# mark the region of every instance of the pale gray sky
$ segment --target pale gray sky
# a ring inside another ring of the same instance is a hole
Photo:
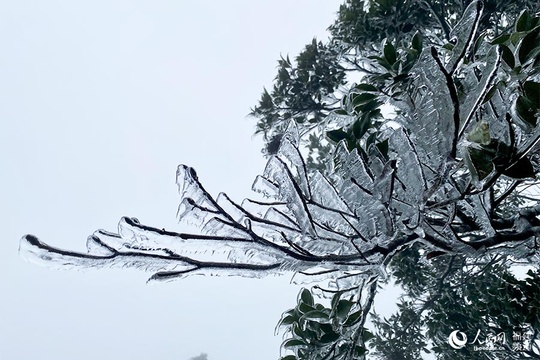
[[[270,86],[280,53],[295,55],[315,36],[326,38],[325,29],[333,22],[340,0],[207,1],[18,1],[0,2],[0,120],[0,153],[2,166],[1,215],[7,232],[2,236],[0,302],[0,359],[36,360],[145,359],[184,360],[205,352],[210,360],[276,360],[282,338],[273,336],[274,327],[283,311],[294,306],[298,287],[288,284],[290,278],[247,279],[198,277],[170,283],[145,285],[148,274],[134,271],[109,270],[90,272],[53,271],[24,262],[17,255],[18,241],[23,234],[32,233],[55,246],[83,250],[87,235],[99,228],[114,230],[121,216],[136,216],[144,223],[177,231],[175,215],[178,199],[174,182],[176,166],[181,162],[195,167],[208,190],[214,194],[224,190],[237,200],[249,196],[252,179],[264,168],[265,162],[260,153],[261,139],[252,139],[254,120],[245,118],[251,106],[257,104],[263,85]]]

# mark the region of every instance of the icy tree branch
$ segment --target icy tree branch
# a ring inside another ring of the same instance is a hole
[[[25,235],[19,244],[22,257],[47,266],[89,268],[114,267],[132,267],[154,273],[150,280],[169,280],[197,274],[234,275],[255,277],[292,272],[296,282],[327,282],[319,287],[329,292],[356,291],[368,279],[384,276],[385,267],[396,253],[415,242],[420,242],[435,252],[477,258],[499,252],[521,258],[538,259],[536,239],[540,232],[540,205],[534,205],[513,216],[496,214],[496,209],[530,174],[526,174],[495,198],[493,185],[512,168],[534,153],[540,132],[515,134],[517,128],[511,117],[493,118],[487,117],[482,105],[489,100],[489,114],[506,114],[503,101],[487,99],[488,90],[494,86],[501,63],[501,51],[497,48],[487,49],[485,64],[464,64],[476,36],[481,6],[474,1],[450,35],[455,38],[454,49],[443,54],[434,48],[424,49],[411,71],[409,93],[392,102],[399,111],[384,131],[389,146],[386,153],[373,144],[361,155],[357,149],[349,151],[343,141],[337,145],[327,177],[318,172],[308,172],[304,159],[299,150],[301,137],[295,123],[291,121],[275,155],[270,158],[262,174],[255,179],[253,189],[262,199],[246,199],[240,205],[223,193],[214,198],[206,191],[193,168],[183,165],[178,166],[176,179],[180,196],[178,220],[197,226],[200,234],[175,233],[140,224],[136,219],[125,217],[120,220],[116,234],[99,229],[87,239],[87,254],[63,250],[45,244],[33,235]],[[472,91],[459,90],[456,84],[458,77],[462,88]],[[500,163],[486,168],[485,162]]]

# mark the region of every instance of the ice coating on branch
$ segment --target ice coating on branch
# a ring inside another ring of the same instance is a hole
[[[453,45],[452,54],[447,66],[447,70],[452,74],[461,61],[468,53],[474,43],[474,37],[478,28],[483,8],[483,3],[480,1],[473,1],[465,10],[461,19],[453,29],[450,34],[450,40]]]
[[[491,48],[487,56],[487,62],[482,71],[482,77],[479,83],[474,85],[474,88],[469,93],[464,102],[464,106],[461,107],[460,117],[462,123],[460,131],[460,135],[466,131],[468,125],[490,88],[495,82],[497,79],[497,73],[501,60],[501,54],[502,52],[500,48]],[[476,76],[469,76],[468,79],[476,79]]]
[[[88,254],[61,251],[45,244],[30,236],[21,243],[21,253],[40,262],[55,264],[61,267],[68,265],[79,267],[132,267],[154,272],[153,280],[170,280],[196,274],[211,275],[217,274],[259,277],[271,273],[281,273],[285,271],[299,271],[313,267],[314,261],[332,264],[339,262],[343,269],[371,267],[369,259],[378,256],[368,244],[367,237],[380,234],[377,217],[387,212],[379,201],[385,196],[387,202],[389,194],[378,193],[379,204],[374,213],[368,201],[362,205],[374,223],[367,228],[354,212],[360,206],[348,206],[348,197],[359,199],[357,192],[370,196],[371,192],[366,192],[352,184],[355,190],[349,194],[343,184],[334,184],[317,172],[308,177],[298,146],[298,134],[295,126],[290,126],[278,154],[269,160],[264,172],[255,182],[253,188],[272,201],[245,200],[240,205],[221,192],[215,200],[201,184],[195,170],[182,164],[177,169],[177,181],[180,198],[178,213],[179,220],[199,226],[201,235],[178,233],[143,225],[137,219],[125,217],[120,220],[117,234],[101,230],[96,231],[87,241]],[[360,182],[369,181],[365,185],[373,190],[373,181],[366,164],[357,169],[358,154],[343,153],[345,159],[342,171],[350,171]],[[384,184],[393,171],[384,172],[384,165],[377,165],[383,169],[374,179]],[[382,215],[382,222],[387,223],[387,215]]]
[[[356,153],[344,153],[340,171],[354,177],[336,185],[317,172],[308,177],[298,146],[296,126],[290,126],[278,155],[270,159],[263,174],[255,181],[253,188],[272,201],[245,200],[240,205],[221,192],[215,200],[201,184],[195,170],[182,164],[177,169],[177,181],[180,198],[178,213],[179,220],[199,227],[202,235],[178,233],[144,225],[134,218],[125,217],[120,220],[117,234],[100,229],[89,237],[87,243],[88,254],[60,250],[49,246],[30,235],[21,240],[21,254],[28,259],[57,267],[132,267],[155,273],[150,280],[170,280],[196,274],[211,275],[218,274],[256,277],[287,271],[299,271],[313,267],[314,262],[337,264],[344,269],[372,267],[370,260],[379,257],[367,239],[380,239],[381,229],[388,226],[388,212],[380,200],[389,201],[388,182],[394,170],[385,171],[385,165],[377,162],[374,176]],[[374,193],[378,194],[373,207],[368,200]],[[366,191],[358,187],[360,181],[370,190]],[[374,180],[379,182],[382,190],[374,188]],[[364,195],[366,202],[354,204]],[[360,209],[365,211],[359,218],[356,211]],[[323,279],[334,277],[333,271]],[[367,227],[365,217],[370,218]]]
[[[179,258],[165,257],[151,254],[130,252],[115,252],[107,254],[86,254],[63,250],[52,247],[42,242],[36,237],[32,235],[26,235],[20,240],[19,252],[22,257],[28,261],[41,265],[53,268],[62,269],[76,269],[81,270],[88,269],[111,268],[127,268],[131,267],[141,270],[153,272],[162,271],[168,271],[193,268],[186,262]]]

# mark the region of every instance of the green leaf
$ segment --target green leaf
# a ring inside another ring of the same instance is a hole
[[[328,313],[323,311],[317,310],[312,310],[312,311],[305,313],[303,316],[304,319],[328,319]]]
[[[472,166],[469,170],[478,177],[479,180],[481,180],[488,176],[494,169],[494,166],[492,161],[493,159],[491,152],[479,149],[475,147],[468,147],[467,149]]]
[[[352,103],[355,107],[359,105],[364,104],[378,97],[378,95],[377,94],[367,93],[361,93],[359,94],[352,94],[351,97]]]
[[[511,33],[510,36],[509,40],[512,45],[517,45],[518,42],[522,39],[523,35],[522,33]]]
[[[314,304],[313,296],[309,290],[304,288],[304,289],[301,290],[301,294],[300,297],[303,302],[308,305],[313,306]]]
[[[355,148],[356,148],[357,144],[356,140],[349,137],[346,142],[347,148],[350,152],[351,151]]]
[[[334,332],[333,327],[331,324],[327,323],[318,323],[320,330],[321,330],[325,333],[332,333]]]
[[[515,30],[518,32],[521,32],[530,30],[531,22],[531,18],[528,11],[527,10],[523,10],[520,14],[516,22]]]
[[[533,126],[537,126],[537,120],[535,114],[534,104],[527,97],[523,96],[519,96],[516,102],[516,109],[518,114],[524,121]]]
[[[490,133],[489,128],[489,123],[485,121],[481,121],[476,123],[474,127],[467,133],[466,138],[469,141],[484,145],[489,145],[491,141]]]
[[[366,133],[370,126],[371,125],[369,117],[363,117],[360,119],[356,120],[354,124],[353,125],[353,135],[354,135],[356,139],[361,139],[365,133]]]
[[[394,83],[398,83],[407,80],[409,78],[409,74],[403,73],[404,74],[400,74],[394,77],[393,78]]]
[[[338,303],[342,294],[342,292],[336,292],[332,298],[331,303],[331,308],[334,313],[335,311]]]
[[[413,49],[414,49],[420,54],[422,50],[422,42],[423,42],[421,34],[417,31],[414,35],[412,39],[411,45]]]
[[[298,311],[299,309],[300,313],[305,314],[314,310],[315,309],[311,306],[303,302],[300,302],[298,306]]]
[[[305,342],[299,339],[288,339],[281,345],[285,348],[289,348],[299,346],[305,346],[306,344]]]
[[[526,81],[523,86],[525,95],[531,102],[536,110],[540,108],[540,83],[535,82],[531,81]]]
[[[303,338],[304,338],[305,334],[304,333],[298,324],[293,324],[292,327],[292,333],[298,337]]]
[[[334,332],[332,333],[328,333],[323,335],[319,340],[320,342],[325,344],[334,342],[340,338],[340,334]]]
[[[442,47],[447,50],[452,51],[454,48],[454,44],[450,43],[447,43],[442,46]]]
[[[367,342],[376,337],[375,336],[375,335],[368,330],[366,329],[363,330],[362,338],[364,342]]]
[[[383,50],[384,56],[387,62],[391,65],[392,65],[396,62],[397,58],[397,53],[395,48],[390,42],[386,42]]]
[[[510,34],[503,34],[491,41],[491,44],[494,45],[502,44],[506,42],[510,39]]]
[[[388,139],[385,140],[376,144],[377,147],[383,156],[387,157],[388,155],[389,144],[388,143]]]
[[[351,309],[354,304],[352,301],[344,300],[340,300],[337,305],[337,309],[336,313],[339,318],[342,319],[346,319],[349,314],[350,309]]]
[[[378,92],[378,90],[374,85],[368,84],[364,84],[360,83],[362,84],[357,84],[355,87],[355,89],[362,91],[374,92]]]
[[[349,315],[347,319],[344,324],[344,326],[350,326],[354,325],[361,319],[362,311],[361,309]]]
[[[389,63],[387,59],[383,57],[371,56],[370,55],[369,59],[376,60],[376,62],[387,70],[391,71],[392,69],[392,64]]]
[[[356,345],[355,348],[355,356],[361,356],[365,354],[367,350],[367,349],[359,345]]]
[[[502,58],[505,63],[511,68],[513,69],[515,66],[515,58],[513,53],[508,46],[502,44],[498,46],[500,46],[502,51],[501,52]]]
[[[344,131],[341,129],[337,129],[339,130],[332,130],[327,132],[326,134],[329,139],[334,142],[337,143],[344,139],[348,138],[348,134]]]
[[[279,322],[278,326],[284,326],[289,325],[295,322],[296,321],[295,317],[291,316],[284,316],[280,322]]]
[[[519,58],[521,65],[525,64],[528,60],[537,56],[540,51],[540,27],[538,27],[525,36],[521,42],[519,49]]]
[[[360,112],[369,112],[379,107],[383,104],[379,101],[377,100],[373,100],[361,105],[355,107],[355,111]]]
[[[515,164],[509,168],[504,171],[503,170],[503,174],[507,176],[512,178],[517,179],[535,178],[535,172],[530,160],[526,158],[522,158]]]

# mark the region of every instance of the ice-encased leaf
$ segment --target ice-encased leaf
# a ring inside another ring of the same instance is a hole
[[[278,186],[264,177],[260,175],[257,175],[252,186],[252,190],[259,193],[268,198],[274,198],[277,196],[278,190]]]
[[[307,197],[311,197],[311,191],[308,179],[306,165],[302,156],[298,148],[298,136],[296,127],[289,126],[289,128],[283,137],[278,151],[277,156],[293,165],[295,170],[296,179],[298,179],[298,184],[302,191]]]
[[[479,83],[468,93],[464,102],[460,109],[461,128],[458,136],[461,136],[466,130],[473,116],[483,101],[488,91],[497,79],[497,71],[500,65],[501,59],[501,50],[497,47],[492,47],[488,53],[486,63],[482,71],[482,77]],[[476,79],[474,75],[467,78]]]
[[[251,238],[247,232],[247,229],[238,224],[234,222],[230,222],[219,218],[210,218],[204,225],[201,229],[201,233],[206,234],[215,235],[219,234],[225,237],[240,238],[247,239]]]
[[[315,230],[312,223],[311,216],[308,211],[305,199],[300,188],[294,179],[291,173],[283,161],[276,157],[271,157],[268,162],[264,171],[263,176],[278,186],[278,199],[288,204],[287,206],[295,217],[296,221],[303,231],[311,234],[315,234]]]
[[[396,169],[396,180],[394,183],[393,195],[395,199],[392,204],[398,212],[400,223],[404,223],[406,229],[413,229],[418,227],[420,218],[420,211],[423,207],[425,190],[427,190],[427,184],[423,172],[423,168],[417,153],[415,146],[404,129],[401,128],[396,130],[390,139],[397,160]]]
[[[382,169],[379,175],[375,180],[375,185],[373,191],[374,198],[387,206],[389,204],[392,198],[395,176],[396,161],[392,160],[387,162]]]
[[[354,150],[350,153],[341,143],[336,151],[335,178],[332,182],[318,172],[305,179],[309,184],[303,190],[299,183],[300,173],[293,174],[290,168],[301,163],[272,157],[254,187],[275,201],[244,200],[240,206],[224,194],[219,194],[216,201],[207,193],[199,182],[196,173],[186,166],[179,166],[178,180],[181,197],[180,218],[198,224],[203,235],[177,233],[143,225],[134,218],[121,218],[117,235],[99,229],[87,241],[88,255],[55,249],[29,235],[21,241],[21,254],[35,261],[62,267],[131,267],[154,272],[153,280],[171,280],[199,274],[212,275],[216,274],[255,277],[290,271],[301,272],[320,263],[333,270],[313,277],[328,280],[327,288],[339,291],[360,286],[368,278],[380,273],[380,267],[407,242],[403,238],[416,234],[422,238],[429,238],[454,252],[458,241],[451,226],[455,216],[455,204],[435,205],[461,196],[467,185],[457,177],[450,182],[443,183],[450,172],[440,170],[451,164],[433,149],[439,144],[414,141],[415,132],[440,131],[435,126],[449,124],[437,117],[430,126],[424,118],[413,124],[406,117],[397,129],[388,130],[390,151],[385,156],[375,147],[370,147],[367,161]],[[485,221],[490,210],[480,209],[474,200],[468,199],[460,209],[474,220],[487,236],[493,233]],[[416,102],[433,110],[434,103],[425,103],[419,96]],[[430,201],[434,208],[426,207],[426,201]],[[443,147],[448,154],[448,142]]]
[[[327,208],[330,208],[341,212],[350,213],[350,209],[348,207],[346,203],[340,196],[337,190],[331,182],[323,176],[319,171],[315,171],[310,178],[311,186],[313,190],[311,200]]]
[[[297,124],[293,121],[289,121],[287,125],[287,127],[283,135],[283,138],[287,140],[292,146],[298,149],[300,144],[300,135]]]
[[[281,226],[285,226],[296,229],[300,232],[301,230],[296,222],[289,216],[280,210],[273,207],[270,207],[263,216],[264,219],[272,222],[280,224]]]
[[[196,171],[191,167],[184,165],[178,165],[176,176],[176,181],[181,200],[188,198],[191,198],[198,206],[205,207],[215,210],[214,201],[202,186],[198,179]]]
[[[367,193],[371,192],[373,188],[373,176],[369,171],[369,167],[359,155],[356,149],[350,152],[347,149],[344,143],[339,143],[336,148],[334,158],[334,170],[336,177],[340,180],[346,181],[352,178],[356,183],[365,188]]]
[[[179,222],[184,222],[184,223],[196,226],[200,226],[206,222],[209,218],[214,217],[221,215],[219,211],[204,207],[195,202],[192,198],[187,197],[182,200],[179,206],[177,211],[177,215]]]
[[[399,180],[400,186],[396,183],[396,189],[402,189],[396,191],[396,195],[402,200],[414,206],[419,206],[423,199],[424,192],[427,188],[427,183],[422,170],[422,165],[414,144],[410,137],[402,127],[394,132],[390,139],[391,144],[397,160],[396,167],[396,175]]]
[[[447,86],[445,78],[431,52],[427,48],[422,53],[412,72],[415,76],[414,83],[417,89],[411,98],[412,103],[408,105],[402,102],[394,105],[399,106],[409,106],[408,110],[395,119],[410,133],[411,140],[414,144],[425,175],[428,180],[438,175],[432,170],[439,168],[440,164],[446,161],[453,150],[455,128],[454,117],[454,105]]]
[[[244,221],[246,215],[246,211],[240,206],[231,200],[229,196],[222,192],[218,194],[216,201],[217,205],[221,208],[219,212],[224,212],[229,215],[229,219],[241,223]]]
[[[324,235],[317,229],[317,233],[321,236],[334,236],[338,238],[344,237],[348,238],[354,234],[354,231],[351,226],[351,222],[347,220],[348,214],[329,208],[323,207],[313,204],[308,204],[308,208],[313,218],[313,222],[316,224],[317,228],[322,230],[329,235]]]
[[[122,249],[124,245],[123,241],[120,235],[102,230],[98,230],[93,233],[95,234],[88,236],[86,246],[88,254],[94,254],[102,256],[114,255],[117,251]]]

